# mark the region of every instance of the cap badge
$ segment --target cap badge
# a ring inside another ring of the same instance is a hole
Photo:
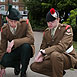
[[[56,18],[57,18],[57,16],[56,12],[54,8],[51,8],[50,11],[51,15]]]

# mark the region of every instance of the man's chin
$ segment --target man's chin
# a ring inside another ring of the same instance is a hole
[[[17,26],[12,26],[10,27],[15,28]]]
[[[48,27],[51,29],[53,29],[53,27]]]

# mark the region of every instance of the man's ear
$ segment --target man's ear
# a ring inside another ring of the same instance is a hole
[[[56,18],[58,19],[59,22],[60,20],[60,18]]]

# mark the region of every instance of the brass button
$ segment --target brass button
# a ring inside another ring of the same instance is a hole
[[[59,28],[60,30],[60,27]]]

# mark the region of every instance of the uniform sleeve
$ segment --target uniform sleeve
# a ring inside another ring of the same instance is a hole
[[[47,45],[45,38],[45,32],[43,32],[43,39],[41,44],[40,49],[44,49],[48,46]]]
[[[52,52],[57,51],[61,53],[65,52],[68,48],[70,44],[71,46],[73,39],[73,35],[72,28],[68,28],[70,29],[65,30],[63,38],[60,40],[58,44],[45,49],[46,54],[50,54]]]
[[[34,44],[34,37],[32,29],[30,23],[27,24],[27,30],[26,28],[27,32],[26,30],[26,36],[24,38],[14,39],[14,46],[15,48],[20,46],[21,45],[25,43],[28,43],[32,45]]]
[[[1,48],[2,52],[6,52],[7,46],[7,41],[6,36],[7,38],[6,34],[6,30],[4,28],[3,31],[1,33],[1,45],[0,50]]]

